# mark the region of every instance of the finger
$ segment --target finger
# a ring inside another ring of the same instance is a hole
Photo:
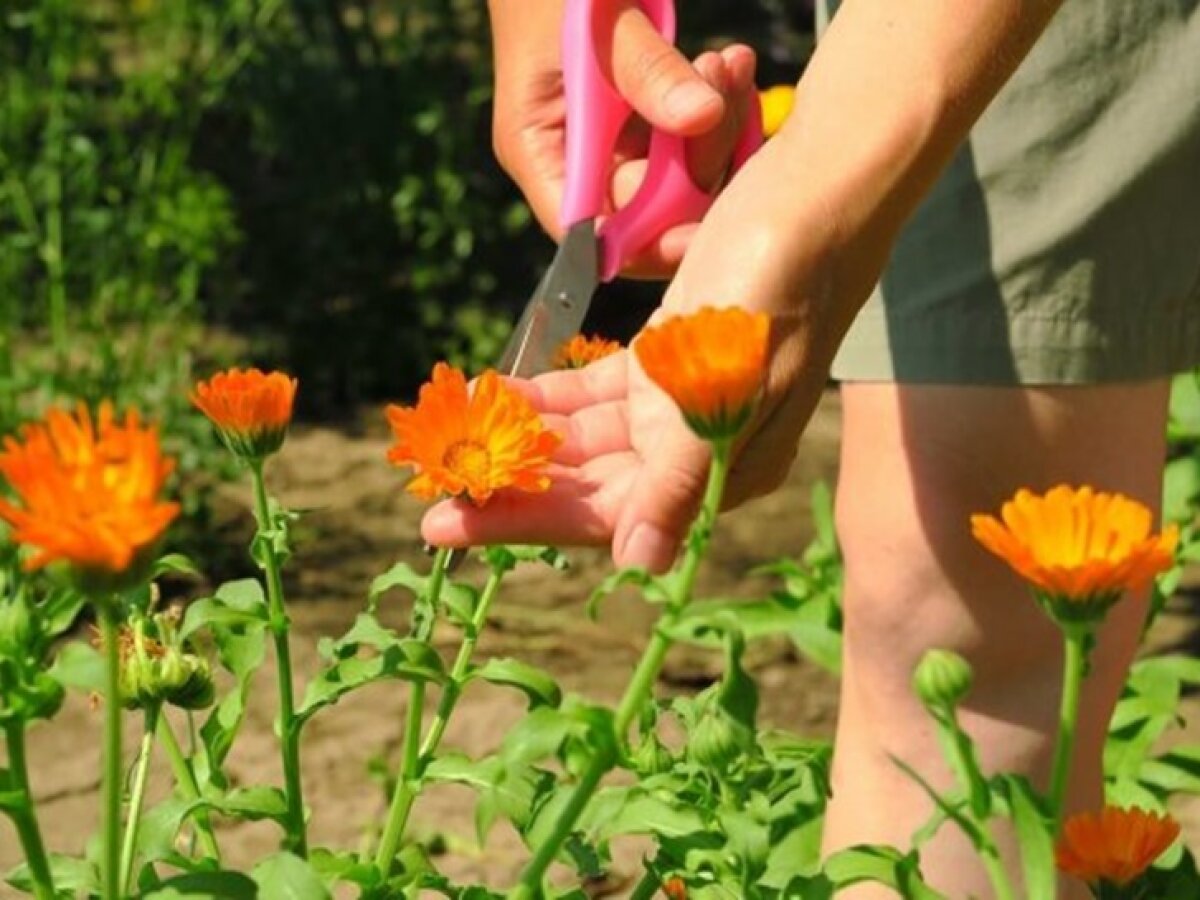
[[[611,539],[617,511],[636,470],[638,458],[632,452],[602,458],[581,469],[558,467],[551,470],[552,485],[545,494],[533,494],[516,491],[500,491],[481,507],[457,500],[446,501],[431,508],[422,520],[422,536],[430,545],[447,547],[481,546],[500,543],[518,543],[586,546],[607,544]]]
[[[531,380],[506,378],[506,383],[524,396],[539,413],[568,416],[583,408],[622,399],[627,393],[627,351],[621,351],[580,369],[556,371],[543,374]]]
[[[670,278],[675,273],[682,261],[692,240],[699,227],[699,223],[687,223],[667,230],[649,245],[630,258],[622,272],[622,276],[629,279],[660,280]]]
[[[754,50],[747,45],[739,44],[734,44],[720,50],[720,54],[724,61],[729,78],[730,91],[740,94],[755,89],[755,78],[757,63],[757,58]]]
[[[562,437],[562,442],[554,454],[555,461],[568,466],[581,466],[598,457],[631,450],[627,402],[622,400],[604,403],[584,408],[570,416],[543,415],[543,423]]]
[[[635,111],[656,127],[678,135],[700,134],[712,128],[720,121],[725,109],[724,101],[718,92],[705,82],[683,55],[660,35],[636,4],[628,2],[613,10],[614,20],[600,22],[596,30],[597,50],[602,66],[621,95],[627,99]]]
[[[613,541],[613,554],[616,564],[623,567],[642,567],[654,572],[665,572],[671,565],[699,506],[706,482],[710,456],[709,448],[680,424],[663,432],[653,449],[642,456],[642,466],[631,486],[616,526]]]
[[[752,82],[754,71],[752,51],[748,60],[745,53],[733,52],[731,56],[737,68],[734,72],[723,54],[713,54],[719,61],[720,80],[727,110],[719,126],[688,141],[687,149],[688,167],[694,182],[704,190],[712,191],[719,187],[729,170],[746,118],[751,94],[747,74]]]

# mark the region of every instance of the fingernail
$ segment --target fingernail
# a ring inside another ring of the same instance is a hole
[[[690,118],[705,107],[720,103],[720,97],[714,90],[700,82],[692,80],[679,83],[668,91],[663,102],[667,113],[674,119]]]
[[[619,564],[625,567],[639,567],[655,572],[665,571],[673,562],[676,551],[676,542],[659,528],[648,523],[641,523],[635,527],[622,548]]]

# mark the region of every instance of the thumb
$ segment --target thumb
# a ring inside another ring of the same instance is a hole
[[[658,574],[670,568],[702,501],[708,474],[711,453],[707,445],[680,424],[665,431],[650,453],[644,455],[641,469],[632,486],[614,532],[613,561],[620,567],[642,567]]]
[[[702,133],[714,127],[724,117],[725,105],[722,96],[698,73],[684,56],[658,33],[651,22],[635,3],[619,4],[612,23],[599,22],[596,30],[597,48],[602,67],[607,65],[612,83],[638,114],[654,126],[674,134],[689,136]]]

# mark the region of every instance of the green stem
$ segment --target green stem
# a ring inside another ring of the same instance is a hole
[[[201,795],[192,766],[181,750],[167,717],[163,716],[159,718],[157,733],[159,742],[167,756],[179,790],[185,799],[191,802],[200,801]],[[196,831],[208,857],[220,864],[221,855],[211,824],[211,820],[207,809],[198,809],[194,815]]]
[[[280,713],[280,740],[287,806],[287,829],[286,848],[303,858],[307,857],[307,838],[300,765],[299,730],[296,723],[293,678],[289,640],[290,623],[285,608],[280,564],[271,539],[261,541],[262,563],[267,579],[269,621],[276,654]],[[273,529],[263,471],[263,461],[259,460],[251,465],[254,486],[255,512],[260,534],[267,535]]]
[[[425,682],[413,681],[411,685],[400,768],[378,850],[375,856],[375,866],[386,878],[400,845],[409,811],[417,793],[421,754],[421,731],[425,694]],[[451,550],[439,548],[434,558],[428,589],[430,606],[436,611]]]
[[[661,885],[660,877],[652,872],[647,872],[635,887],[629,897],[629,900],[653,900]]]
[[[691,600],[697,573],[708,548],[719,509],[729,468],[729,441],[713,443],[713,456],[703,504],[689,536],[674,595],[662,613],[649,642],[620,702],[614,720],[614,728],[618,743],[623,746],[628,729],[651,693],[671,643],[668,633]],[[550,835],[537,849],[521,875],[519,882],[508,895],[508,900],[531,900],[540,894],[543,877],[598,787],[602,778],[616,762],[615,754],[597,752],[556,821]]]
[[[977,849],[992,885],[996,900],[1015,900],[1016,895],[1009,881],[1008,874],[1001,860],[996,846],[992,838],[981,826],[981,833],[986,835],[984,844]]]
[[[120,885],[120,830],[122,779],[122,710],[120,694],[118,628],[114,609],[109,608],[111,603],[98,604],[105,664],[103,785],[102,796],[102,840],[101,875],[102,897],[106,900],[118,900]]]
[[[1055,829],[1056,835],[1062,822],[1071,760],[1077,723],[1081,689],[1085,665],[1085,646],[1088,635],[1086,630],[1068,627],[1064,631],[1065,643],[1063,685],[1059,719],[1059,728],[1053,763],[1050,790],[1051,808],[1055,818]]]
[[[134,769],[134,778],[126,823],[120,863],[121,878],[120,891],[122,896],[128,894],[132,873],[138,828],[144,803],[145,790],[154,741],[155,731],[160,712],[160,705],[154,704],[145,708],[144,731]]]
[[[52,875],[34,808],[34,803],[28,775],[25,745],[25,723],[21,721],[8,721],[4,727],[7,748],[9,776],[13,785],[22,796],[21,804],[8,812],[17,831],[37,900],[54,900],[56,893]]]

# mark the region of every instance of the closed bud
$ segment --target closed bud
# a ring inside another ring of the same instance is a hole
[[[32,644],[35,638],[35,629],[28,603],[22,592],[0,603],[0,657],[15,659],[27,656],[34,650]]]
[[[632,761],[637,773],[645,775],[654,775],[666,772],[672,768],[674,760],[671,754],[664,745],[660,742],[655,734],[651,733],[642,740],[632,755]]]
[[[738,757],[747,752],[753,747],[753,734],[743,725],[735,720],[718,703],[708,703],[688,738],[687,755],[693,761],[703,766],[720,771],[727,769]]]
[[[941,649],[933,649],[925,653],[917,667],[913,679],[913,688],[922,703],[931,710],[950,709],[956,707],[969,692],[972,686],[973,674],[971,667],[963,657],[952,651]]]
[[[171,646],[167,646],[139,632],[126,630],[121,635],[120,693],[123,705],[133,710],[166,703],[186,709],[199,709],[209,706],[214,701],[215,691],[210,665],[203,658]]]

